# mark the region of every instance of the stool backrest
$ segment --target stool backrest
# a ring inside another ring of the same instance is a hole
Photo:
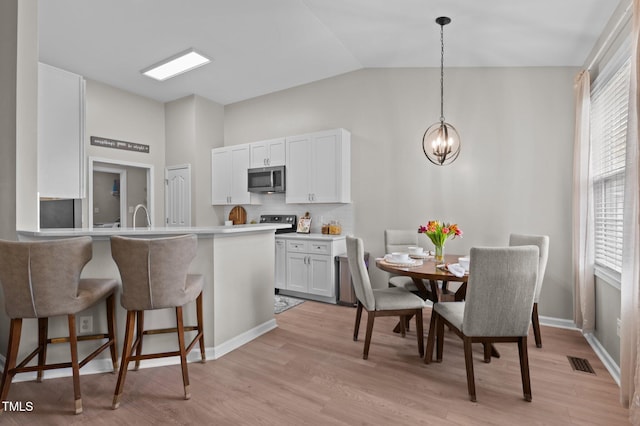
[[[89,236],[47,241],[28,242],[0,241],[0,281],[4,294],[6,314],[11,318],[31,318],[46,317],[65,314],[65,307],[72,301],[78,298],[78,285],[82,269],[92,257],[92,240]]]
[[[131,238],[116,236],[111,237],[111,246],[112,256],[120,271],[123,291],[121,301],[122,306],[129,310],[145,310],[175,307],[175,300],[179,300],[184,293],[189,265],[196,256],[197,238],[194,234],[174,237],[151,239]]]

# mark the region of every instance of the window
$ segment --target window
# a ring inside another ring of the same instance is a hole
[[[591,91],[591,152],[594,201],[595,253],[595,265],[621,273],[622,263],[624,186],[626,142],[630,75],[630,58],[627,49],[621,49],[622,53],[617,54],[606,66],[594,82]]]

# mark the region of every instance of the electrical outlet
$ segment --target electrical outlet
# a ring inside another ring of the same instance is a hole
[[[616,324],[616,333],[618,337],[620,337],[621,321],[620,317],[619,319],[618,317]]]
[[[79,319],[79,332],[80,334],[87,333],[92,333],[93,331],[93,317],[91,316],[81,316]]]

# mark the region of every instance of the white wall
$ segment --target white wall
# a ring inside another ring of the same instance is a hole
[[[550,235],[550,257],[540,303],[540,315],[572,319],[571,224],[571,190],[574,105],[572,87],[576,68],[466,68],[445,70],[445,116],[460,132],[463,150],[455,164],[441,168],[428,163],[422,151],[421,142],[425,129],[439,118],[439,69],[367,69],[230,105],[225,106],[225,145],[340,127],[352,132],[352,197],[354,204],[355,234],[364,239],[365,249],[375,256],[383,255],[383,231],[387,228],[416,228],[431,219],[457,222],[465,232],[464,238],[447,242],[445,250],[450,253],[468,253],[470,247],[506,245],[510,232]],[[386,274],[373,267],[370,272],[375,286],[386,286]]]
[[[154,166],[154,177],[153,212],[152,223],[163,223],[164,217],[164,178],[165,156],[165,141],[164,104],[150,99],[133,94],[93,80],[87,80],[86,89],[86,134],[85,151],[87,157],[98,157],[112,160],[146,164]],[[145,153],[114,149],[90,145],[90,136],[97,136],[112,139],[149,145],[149,153]]]

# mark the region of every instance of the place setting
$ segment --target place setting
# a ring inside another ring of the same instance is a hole
[[[395,266],[409,267],[418,266],[423,264],[423,258],[415,258],[411,257],[410,253],[404,252],[392,252],[394,253],[387,254],[380,260],[390,265]]]

